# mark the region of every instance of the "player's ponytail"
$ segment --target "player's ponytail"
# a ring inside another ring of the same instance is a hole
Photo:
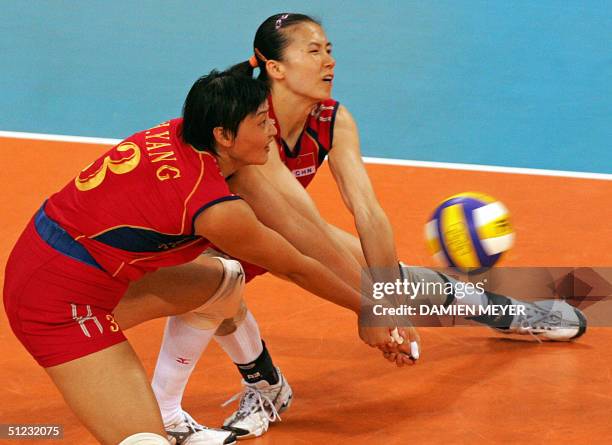
[[[287,31],[290,27],[304,23],[313,23],[320,26],[320,22],[308,15],[295,13],[281,13],[268,17],[259,27],[255,35],[253,48],[254,53],[248,62],[242,62],[250,67],[256,66],[261,70],[258,79],[268,81],[268,77],[266,69],[266,61],[271,60],[284,61],[284,51],[289,44],[290,35]]]
[[[254,68],[249,61],[245,61],[234,65],[230,67],[227,71],[235,75],[240,75],[249,77],[253,77]]]
[[[253,54],[247,61],[239,63],[230,67],[227,71],[233,74],[243,75],[252,78],[255,68],[260,68],[258,80],[268,81],[268,77],[266,69],[266,62],[269,60],[275,60],[280,61],[284,60],[284,50],[289,44],[289,36],[286,32],[290,27],[304,23],[313,23],[321,26],[320,22],[313,18],[307,15],[294,13],[281,13],[269,17],[259,26],[254,39],[254,50]]]

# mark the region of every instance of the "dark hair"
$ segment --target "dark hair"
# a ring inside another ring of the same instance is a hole
[[[265,82],[226,71],[222,72],[214,70],[207,75],[200,77],[191,88],[186,98],[183,108],[183,124],[182,137],[184,141],[200,151],[208,151],[216,154],[215,141],[213,131],[214,127],[222,127],[233,136],[237,134],[239,126],[248,115],[254,113],[266,99],[269,93],[269,88]]]
[[[275,60],[282,61],[285,48],[289,45],[289,36],[287,32],[288,28],[303,23],[312,23],[322,25],[319,21],[305,14],[293,13],[281,13],[268,17],[259,27],[255,35],[254,42],[254,52],[257,58],[258,66],[260,70],[259,79],[266,81],[268,80],[265,64],[266,60]],[[252,77],[254,68],[248,61],[234,65],[229,70]]]

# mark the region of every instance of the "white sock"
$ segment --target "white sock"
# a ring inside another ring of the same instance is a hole
[[[263,347],[260,333],[257,322],[251,312],[247,311],[246,317],[233,333],[225,336],[214,336],[215,339],[228,355],[235,364],[246,364],[255,361],[263,351]]]
[[[181,400],[188,380],[197,362],[213,336],[216,329],[197,329],[184,322],[180,316],[170,316],[167,320],[162,343],[152,381],[152,387],[158,402],[164,423],[168,425],[181,418]]]

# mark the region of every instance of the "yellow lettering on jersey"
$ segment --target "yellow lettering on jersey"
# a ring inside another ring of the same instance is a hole
[[[146,145],[146,149],[149,151],[154,150],[158,148],[166,147],[171,146],[171,144],[167,142],[148,142],[147,140]]]
[[[172,151],[168,152],[156,153],[152,155],[151,156],[151,162],[154,163],[162,161],[176,161],[176,157],[172,157],[176,154]],[[157,157],[152,157],[155,156]]]
[[[157,177],[160,181],[164,181],[170,179],[175,179],[180,178],[181,174],[179,169],[175,167],[164,164],[157,171]]]
[[[131,142],[124,142],[115,148],[116,158],[111,157],[111,154],[107,155],[98,169],[92,172],[88,171],[93,164],[86,167],[75,179],[75,185],[79,191],[87,191],[98,187],[105,179],[107,170],[118,175],[127,173],[133,170],[138,166],[141,157],[140,152],[140,148],[135,144]]]
[[[151,128],[145,132],[148,135],[151,131],[152,130],[159,128],[165,127],[169,126],[170,121],[166,121],[156,126]]]
[[[155,135],[149,135],[147,132],[146,139],[154,138],[158,138],[166,140],[170,140],[170,136],[169,131],[166,131],[162,133],[153,134]]]

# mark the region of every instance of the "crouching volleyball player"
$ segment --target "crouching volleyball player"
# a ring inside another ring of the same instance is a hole
[[[361,157],[357,125],[348,110],[331,97],[336,63],[331,53],[332,45],[320,23],[307,15],[281,12],[268,18],[258,27],[253,44],[253,53],[248,61],[232,68],[250,77],[258,68],[259,78],[270,84],[269,113],[276,126],[275,144],[265,165],[242,168],[229,179],[230,188],[246,200],[263,223],[280,233],[302,252],[321,261],[351,286],[359,286],[362,269],[382,266],[400,273],[391,224],[377,199]],[[290,401],[291,391],[281,372],[276,371],[260,335],[257,323],[251,313],[237,320],[228,320],[221,325],[215,338],[236,364],[244,380],[244,389],[238,408],[224,423],[225,427],[236,432],[240,438],[256,437],[264,433]],[[509,333],[530,334],[547,339],[568,340],[584,334],[586,322],[578,310],[561,301],[533,304],[521,303],[528,309],[524,316],[496,318],[480,317],[475,320]],[[199,357],[198,343],[183,332],[167,330],[153,383],[157,397],[169,412],[177,412],[188,375],[171,361],[173,344],[187,345],[191,357]],[[323,220],[310,196],[305,191],[326,158],[348,210],[352,213],[359,238],[347,233]],[[490,293],[468,295],[458,300],[452,295],[431,296],[432,303],[480,306],[518,304],[517,300]],[[443,283],[453,279],[424,268],[403,266],[401,271],[405,279],[415,282]],[[409,362],[409,356],[385,351],[385,357],[401,366]],[[241,260],[248,280],[266,271]],[[174,378],[169,377],[174,366]]]
[[[199,257],[211,241],[227,252],[287,277],[307,290],[340,305],[359,311],[359,292],[335,278],[327,268],[300,253],[283,238],[260,223],[248,205],[229,191],[225,178],[244,165],[265,163],[275,129],[268,119],[267,86],[259,81],[212,71],[194,84],[186,99],[183,119],[173,119],[127,138],[84,169],[76,178],[42,204],[19,238],[10,255],[5,271],[4,304],[12,329],[27,350],[45,370],[84,425],[102,444],[231,444],[236,440],[233,432],[193,427],[189,417],[179,419],[183,430],[167,437],[158,406],[143,367],[121,330],[151,318],[189,312],[180,328],[186,331],[217,327],[221,320],[234,317],[240,312],[244,273],[238,262],[217,258]],[[157,270],[157,279],[139,282],[144,275]],[[188,286],[196,274],[200,286]]]

